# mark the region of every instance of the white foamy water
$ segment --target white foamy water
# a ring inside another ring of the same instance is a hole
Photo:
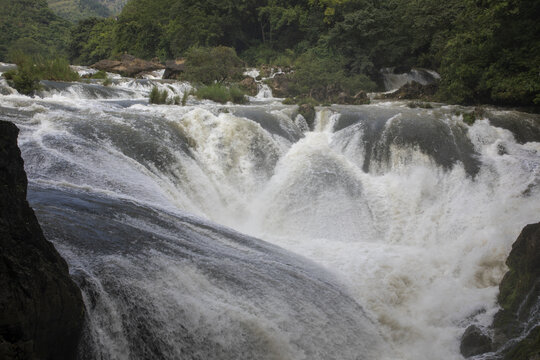
[[[512,244],[525,224],[539,221],[540,209],[540,142],[518,143],[510,131],[491,125],[489,114],[469,128],[450,109],[412,110],[393,103],[356,107],[339,107],[318,111],[314,132],[308,132],[302,117],[296,117],[294,107],[274,105],[238,106],[153,106],[142,103],[123,104],[110,99],[138,100],[148,93],[155,83],[135,81],[114,84],[108,99],[69,90],[46,93],[43,99],[32,100],[19,94],[0,97],[0,114],[7,119],[14,110],[19,116],[13,120],[21,130],[20,143],[31,183],[57,189],[72,189],[177,213],[195,215],[261,239],[315,262],[331,273],[364,310],[385,343],[378,349],[387,349],[369,359],[461,359],[458,342],[465,328],[472,323],[488,324],[497,308],[495,302],[499,283],[506,270],[504,263]],[[281,358],[325,358],[307,338],[292,344],[283,339],[306,330],[284,326],[270,320],[283,303],[270,301],[272,312],[258,315],[256,308],[241,316],[263,332],[272,347],[283,347]],[[156,256],[153,265],[164,270],[162,281],[151,291],[159,293],[179,279],[194,289],[191,294],[203,293],[207,314],[189,324],[219,319],[219,298],[228,299],[228,289],[200,290],[211,288],[196,268],[181,273],[176,266],[166,271],[168,261]],[[159,83],[160,88],[179,95],[190,88],[182,83]],[[253,304],[232,298],[224,301],[233,314]],[[317,324],[329,335],[341,331],[336,325]],[[197,308],[197,297],[171,294]],[[531,115],[506,112],[526,121]],[[171,308],[160,313],[164,320]],[[330,311],[352,311],[350,307]],[[224,320],[223,330],[231,324]]]

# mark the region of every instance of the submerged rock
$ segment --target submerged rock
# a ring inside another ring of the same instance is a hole
[[[120,74],[120,75],[130,77],[136,77],[138,74],[145,73],[157,70],[161,70],[165,68],[165,66],[157,62],[144,60],[125,54],[118,60],[102,60],[92,65],[91,67],[96,69]]]
[[[33,211],[26,202],[27,180],[17,142],[18,129],[12,123],[0,121],[0,290],[0,359],[74,359],[84,319],[84,307],[80,291],[69,276],[67,264],[60,256],[51,243],[45,239]]]
[[[509,270],[505,275],[499,287],[500,291],[497,301],[502,308],[495,316],[492,326],[494,351],[495,349],[498,357],[507,360],[521,360],[540,359],[540,227],[540,223],[528,225],[524,228],[514,244],[506,262]],[[461,347],[463,356],[470,356],[492,351],[487,346],[488,340],[469,327],[462,338]],[[471,345],[478,344],[478,352],[464,353],[463,349],[472,349]],[[485,349],[480,350],[482,345],[486,345]]]

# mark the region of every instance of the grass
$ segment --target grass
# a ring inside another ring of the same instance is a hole
[[[161,91],[156,87],[158,86],[154,86],[151,91],[149,97],[149,103],[154,104],[180,105],[181,104],[181,100],[179,96],[169,97],[168,98],[168,93],[165,89]]]
[[[151,91],[149,97],[149,102],[152,104],[166,104],[167,102],[168,93],[166,90],[160,91],[159,90],[156,86],[154,86]]]

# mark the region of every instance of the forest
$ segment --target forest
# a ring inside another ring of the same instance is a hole
[[[417,67],[433,69],[442,74],[437,99],[449,103],[472,104],[493,104],[505,106],[540,106],[540,2],[533,0],[450,0],[443,2],[428,0],[205,0],[130,0],[117,17],[83,19],[75,23],[64,20],[50,11],[45,0],[0,0],[5,12],[0,21],[0,61],[9,61],[9,54],[14,49],[35,53],[67,57],[71,63],[87,65],[126,53],[142,58],[165,60],[183,57],[191,48],[223,46],[232,47],[247,65],[256,66],[263,64],[294,68],[310,74],[311,82],[347,82],[371,91],[381,68],[394,67],[399,71]]]

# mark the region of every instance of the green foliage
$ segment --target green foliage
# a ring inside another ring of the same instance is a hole
[[[376,79],[382,67],[396,66],[407,68],[418,66],[438,70],[442,77],[437,98],[445,102],[469,104],[483,102],[507,105],[527,105],[540,104],[540,23],[537,18],[540,11],[540,2],[533,0],[494,1],[454,0],[439,2],[428,0],[245,0],[241,1],[185,0],[130,0],[116,21],[109,19],[93,19],[80,22],[73,31],[69,58],[76,63],[88,64],[126,52],[147,59],[158,57],[162,60],[181,57],[192,58],[185,79],[206,84],[233,81],[235,76],[224,73],[224,68],[234,69],[241,66],[232,50],[213,55],[211,49],[235,49],[249,65],[265,64],[282,67],[296,67],[293,84],[294,93],[323,98],[336,91],[353,92],[357,89],[372,90],[375,84],[367,78]],[[9,46],[17,40],[17,47],[45,53],[50,47],[38,36],[22,33],[15,39],[0,42]],[[7,53],[8,46],[0,47],[0,56]],[[234,60],[228,64],[220,56]]]
[[[111,11],[105,4],[108,2],[97,0],[48,0],[49,6],[53,12],[59,16],[71,21],[75,21],[91,17],[107,17],[111,15]]]
[[[320,49],[312,49],[299,57],[295,64],[295,71],[292,76],[292,83],[290,87],[292,95],[307,95],[320,101],[324,101],[343,92],[353,95],[361,90],[366,91],[374,90],[377,86],[366,75],[362,74],[352,73],[345,70],[345,60],[343,56],[326,52]]]
[[[527,0],[518,0],[510,2],[489,2],[485,4],[469,1],[464,1],[465,9],[455,21],[456,31],[447,41],[441,61],[441,71],[442,79],[439,96],[445,101],[467,104],[485,102],[506,105],[532,105],[540,93],[540,78],[538,72],[540,65],[540,25],[536,16],[540,11],[540,5],[537,1]]]
[[[181,100],[181,104],[182,106],[186,106],[187,101],[190,94],[186,90],[186,93],[185,91]]]
[[[86,77],[93,79],[102,79],[104,80],[108,78],[106,71],[100,70],[99,71]]]
[[[168,93],[165,89],[161,91],[156,87],[158,86],[154,86],[151,91],[149,97],[149,103],[154,104],[166,104],[167,102]]]
[[[226,86],[219,84],[214,84],[207,86],[203,86],[197,89],[195,93],[195,96],[200,99],[207,99],[216,102],[224,104],[230,101],[231,102],[241,104],[245,103],[247,101],[245,97],[243,92],[238,87],[234,87],[228,88]]]
[[[12,59],[17,65],[17,70],[10,71],[4,75],[17,91],[22,94],[29,95],[39,89],[39,80],[67,81],[75,81],[79,80],[79,76],[76,72],[72,71],[67,60],[59,58],[57,59],[46,59],[39,57],[33,58],[27,55],[20,53],[15,53]]]
[[[70,25],[67,21],[56,16],[47,6],[46,0],[0,0],[0,61],[9,61],[13,54],[17,52],[23,52],[35,55],[40,55],[46,57],[66,56],[66,46],[68,42]]]
[[[103,59],[111,57],[114,53],[115,36],[114,35],[115,21],[111,19],[105,19],[89,18],[78,23],[71,31],[71,40],[69,46],[69,56],[71,61],[77,64],[90,65]]]
[[[154,86],[151,91],[149,97],[149,103],[154,104],[180,105],[181,104],[181,100],[179,96],[168,97],[168,93],[166,89],[159,91],[158,87]]]
[[[239,104],[243,104],[247,102],[244,91],[239,88],[240,87],[235,86],[231,86],[229,89],[230,98],[233,103]]]
[[[201,48],[195,47],[190,49],[186,55],[185,70],[182,75],[183,79],[194,82],[208,85],[216,82],[219,83],[238,80],[242,77],[244,66],[243,62],[238,58],[234,49],[226,47],[220,46],[212,48]]]

